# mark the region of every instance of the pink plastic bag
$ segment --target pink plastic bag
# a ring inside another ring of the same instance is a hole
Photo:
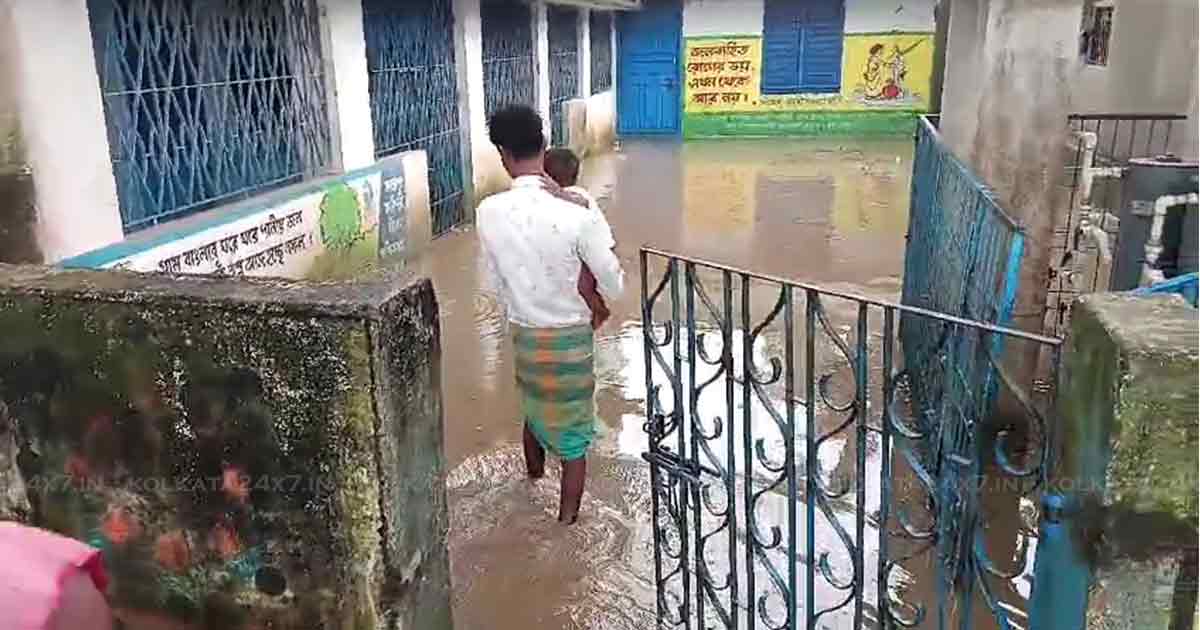
[[[112,628],[111,612],[103,598],[108,580],[99,551],[81,542],[54,533],[9,522],[0,522],[0,612],[0,630],[49,630],[68,627],[86,630]]]

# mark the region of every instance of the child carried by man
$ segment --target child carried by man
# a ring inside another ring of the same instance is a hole
[[[571,150],[564,148],[551,148],[546,152],[544,164],[547,175],[561,188],[564,198],[578,205],[587,207],[590,211],[598,213],[602,212],[594,198],[583,188],[577,185],[580,161]],[[599,329],[612,314],[598,290],[596,279],[585,263],[581,268],[577,288],[592,313],[592,329]]]

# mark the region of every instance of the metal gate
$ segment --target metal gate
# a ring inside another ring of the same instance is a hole
[[[1053,393],[1034,394],[1006,373],[1001,353],[1035,351],[1056,365],[1061,341],[934,312],[645,248],[641,254],[647,432],[652,494],[657,612],[660,627],[778,629],[923,627],[945,629],[1030,627],[1025,611],[1030,596],[1033,546],[1038,516],[1034,501],[1046,477],[1052,447],[1048,419]],[[936,344],[907,347],[898,335],[902,324],[937,332]],[[917,404],[912,393],[918,386],[934,404]]]
[[[564,145],[568,140],[565,105],[567,101],[579,97],[580,93],[579,76],[579,12],[576,8],[552,6],[547,10],[549,54],[550,109],[552,140],[553,145]]]
[[[440,235],[467,220],[462,197],[465,187],[453,35],[454,19],[450,0],[436,0],[420,4],[380,0],[363,0],[364,32],[368,64],[370,96],[377,158],[415,149],[425,150],[428,156],[430,199],[434,235]]]
[[[485,112],[488,116],[506,105],[519,104],[536,106],[537,95],[536,86],[538,67],[534,41],[533,17],[529,4],[515,0],[484,0],[480,6],[481,13],[482,55],[485,101]]]

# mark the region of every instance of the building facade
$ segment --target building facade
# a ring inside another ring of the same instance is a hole
[[[631,64],[621,68],[630,75],[630,112],[622,102],[622,128],[636,130],[647,125],[639,116],[666,122],[687,137],[845,134],[850,135],[910,133],[916,116],[929,110],[934,62],[935,0],[655,0],[641,12],[624,16],[622,48]],[[677,28],[680,42],[677,67],[665,67],[662,72],[678,74],[658,80],[639,81],[652,53],[661,54]],[[637,104],[664,101],[664,107],[677,107],[679,114],[637,112]],[[638,88],[655,95],[650,98],[634,98]],[[677,83],[678,94],[662,94]]]
[[[538,106],[556,143],[583,153],[602,150],[615,138],[614,62],[617,56],[613,12],[635,4],[618,0],[556,4],[494,0],[426,0],[418,3],[377,0],[228,0],[203,4],[174,0],[0,0],[0,203],[0,260],[158,271],[325,277],[389,256],[416,253],[435,236],[470,221],[476,199],[505,186],[505,176],[486,134],[486,115],[503,104],[522,102]]]

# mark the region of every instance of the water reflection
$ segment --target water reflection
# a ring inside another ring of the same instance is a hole
[[[673,142],[624,143],[622,151],[584,162],[584,183],[601,201],[617,235],[618,253],[630,275],[630,292],[611,305],[615,318],[597,341],[598,415],[604,427],[591,455],[583,519],[576,528],[560,529],[554,522],[558,489],[555,469],[539,484],[524,481],[509,349],[502,318],[490,300],[480,295],[478,258],[474,235],[468,231],[439,239],[418,269],[432,273],[442,309],[443,377],[456,627],[467,629],[588,628],[622,630],[655,627],[654,546],[650,517],[652,511],[644,423],[646,392],[636,254],[643,243],[857,293],[894,298],[902,265],[911,141],[817,141]],[[746,557],[746,482],[758,494],[772,475],[740,446],[747,427],[771,463],[783,461],[785,440],[767,406],[783,411],[783,393],[775,388],[743,407],[740,385],[734,388],[732,418],[713,450],[713,462],[739,470],[731,502],[720,482],[710,491],[714,508],[732,505],[737,522],[708,538],[703,552],[718,583],[727,571],[755,563],[756,597],[771,590],[769,573],[758,559]],[[878,512],[883,454],[874,436],[868,440],[861,472],[852,433],[826,441],[815,457],[820,478],[835,487],[861,477],[865,486],[864,552],[866,617],[873,618],[878,582],[875,570],[880,538],[874,515]],[[854,570],[833,522],[853,535],[857,527],[851,503],[833,502],[830,517],[815,511],[813,533],[817,555],[829,551],[830,570],[839,582]],[[927,583],[916,578],[931,573],[928,558],[919,558],[892,573],[885,587],[893,594],[931,603]],[[802,588],[811,560],[806,553],[804,434],[798,433],[797,569]],[[770,524],[787,523],[791,503],[785,491],[767,491],[759,496],[752,511],[767,536]],[[711,434],[714,418],[730,416],[724,383],[716,383],[697,400],[697,420]],[[781,335],[769,330],[751,347],[756,363],[781,352]],[[848,336],[854,312],[848,304],[828,303],[836,334]],[[818,576],[814,600],[823,608],[843,600],[846,595]],[[818,367],[836,371],[838,359],[827,339],[818,344]],[[753,608],[744,577],[732,608],[744,617]],[[822,616],[820,627],[849,628],[852,618],[844,611]],[[830,432],[844,416],[820,409],[818,431]],[[766,553],[767,560],[786,574],[788,554],[783,548]],[[783,599],[769,595],[764,605],[772,619],[780,619]],[[752,309],[758,318],[774,296],[755,293]],[[702,532],[716,531],[722,520],[711,515],[700,518]],[[697,383],[712,377],[714,367],[697,362]],[[739,325],[731,340],[739,360],[745,336]],[[843,386],[853,381],[840,372],[834,383]],[[705,338],[715,354],[721,338]],[[728,607],[731,597],[726,591],[716,597]],[[878,399],[868,409],[877,420]]]

